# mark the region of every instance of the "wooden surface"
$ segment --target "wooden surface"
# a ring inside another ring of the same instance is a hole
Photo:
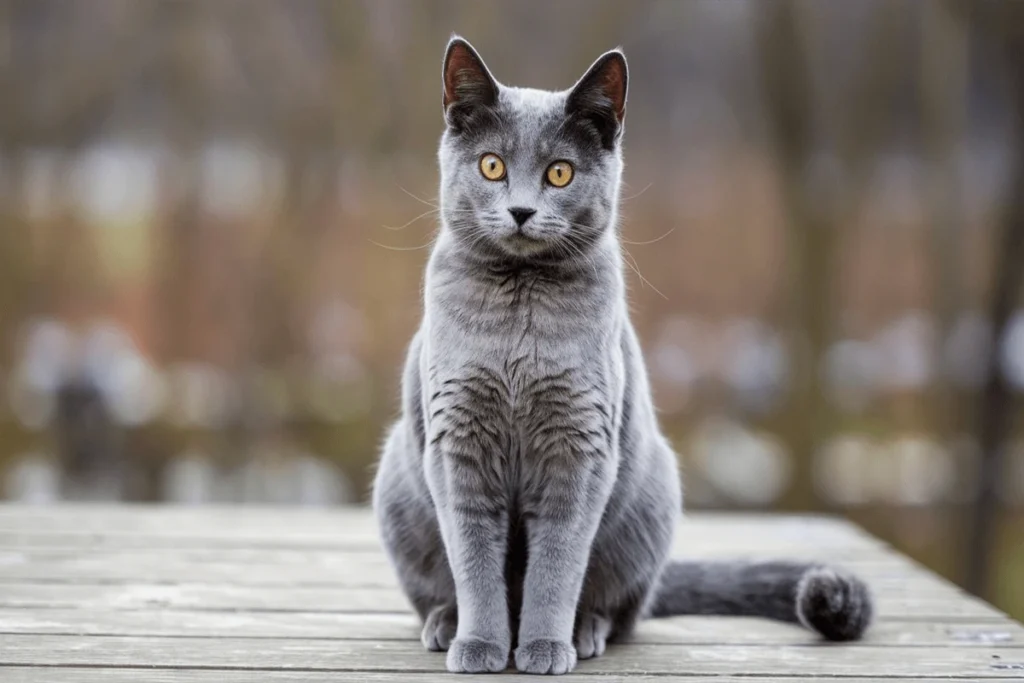
[[[418,627],[380,550],[371,516],[365,509],[331,510],[101,506],[0,507],[0,681],[7,683],[132,683],[181,681],[187,683],[307,682],[312,683],[420,683],[465,679],[444,673],[444,656],[426,652],[418,642]],[[881,615],[865,642],[846,645],[823,644],[801,628],[761,620],[685,617],[644,622],[633,643],[611,646],[604,657],[581,663],[575,673],[560,680],[595,683],[715,680],[782,683],[826,678],[893,681],[946,678],[1024,681],[1024,627],[917,566],[851,525],[834,519],[695,514],[683,524],[677,539],[676,556],[768,558],[795,557],[828,560],[856,571],[872,585]],[[536,681],[508,672],[500,680]]]

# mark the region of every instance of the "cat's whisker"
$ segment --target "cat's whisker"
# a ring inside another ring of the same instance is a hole
[[[635,257],[623,246],[622,248],[624,255],[623,261],[634,271],[640,280],[642,286],[648,286],[666,300],[670,299],[650,282],[641,272]],[[674,227],[666,233],[655,240],[648,242],[635,243],[625,240],[620,237],[620,241],[632,245],[653,243],[662,240],[674,231]],[[594,230],[593,226],[572,222],[568,222],[573,226],[590,230]]]
[[[432,201],[422,198],[401,186],[402,185],[396,185],[400,190],[412,198],[421,203],[432,207],[436,209],[440,208],[439,204],[434,201]]]
[[[598,265],[599,265],[596,261],[595,256],[593,252],[587,253],[583,253],[581,248],[580,250],[582,255],[587,262],[591,269],[595,279],[598,277]]]
[[[471,249],[475,247],[486,240],[488,236],[488,231],[484,228],[475,223],[471,223],[464,226],[468,229],[467,234],[470,239],[466,246]]]
[[[439,214],[441,210],[440,208],[434,208],[424,212],[399,226],[380,225],[381,228],[393,231],[398,231],[406,229],[415,223],[430,215]],[[471,214],[476,213],[472,210],[468,209],[447,209],[447,213],[457,214],[466,213]]]
[[[567,240],[560,239],[551,243],[556,253],[560,258],[567,259],[571,259],[583,256],[572,243]]]
[[[599,230],[593,226],[591,226],[586,224],[578,223],[570,221],[565,221],[570,225],[577,228],[585,229],[591,231],[598,232]]]
[[[580,259],[590,267],[596,279],[598,276],[598,265],[595,259],[595,255],[593,251],[589,252],[585,251],[583,246],[566,239],[556,241],[555,244],[559,251],[559,255],[564,255],[568,258],[576,258]]]
[[[395,226],[381,225],[382,228],[394,231],[402,230],[410,226],[425,217],[439,212],[440,208],[435,208],[424,212],[400,226]]]
[[[635,258],[624,246],[623,248],[624,255],[629,258],[624,258],[623,260],[636,274],[639,278],[642,286],[645,285],[650,287],[655,292],[667,301],[669,298],[656,287],[646,278],[644,277],[639,268],[639,265]]]
[[[368,241],[376,246],[392,251],[404,252],[421,250],[433,246],[434,240],[422,245],[414,247],[396,247],[380,243],[368,238]]]
[[[662,235],[654,239],[650,240],[637,242],[635,241],[630,241],[620,237],[620,240],[624,243],[633,246],[644,246],[653,244],[661,241],[666,238],[674,232],[676,228],[672,227]]]
[[[622,202],[625,202],[633,200],[639,197],[652,187],[653,182],[649,182],[642,190],[631,196],[627,197],[623,197],[619,200]]]

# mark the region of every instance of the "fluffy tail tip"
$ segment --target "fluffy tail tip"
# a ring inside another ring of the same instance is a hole
[[[829,641],[847,641],[860,639],[871,622],[873,612],[872,599],[868,588],[860,579],[828,567],[818,567],[809,568],[798,582],[796,606],[797,617],[804,626],[819,633]]]

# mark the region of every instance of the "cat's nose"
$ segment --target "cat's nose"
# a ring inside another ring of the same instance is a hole
[[[536,210],[522,207],[509,208],[510,215],[511,214],[519,227],[522,227],[527,220],[536,213]]]

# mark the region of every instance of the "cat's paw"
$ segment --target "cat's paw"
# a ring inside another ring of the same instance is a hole
[[[577,658],[575,647],[571,643],[554,640],[539,639],[527,642],[516,649],[515,656],[516,667],[520,672],[534,674],[564,674],[570,672],[575,666]]]
[[[606,647],[606,641],[611,631],[612,623],[609,619],[595,614],[586,613],[580,616],[575,635],[575,643],[577,658],[583,660],[602,655]]]
[[[445,651],[449,649],[450,644],[455,637],[457,626],[457,608],[453,605],[441,605],[433,609],[426,618],[421,634],[421,641],[428,651]]]
[[[504,671],[508,664],[508,647],[480,639],[455,639],[450,644],[447,656],[447,669],[453,673],[475,673],[498,672]]]
[[[835,641],[855,640],[860,638],[870,623],[873,612],[872,600],[868,588],[860,579],[828,567],[813,567],[805,572],[798,583],[796,609],[799,620],[807,627],[818,632],[826,638]]]

